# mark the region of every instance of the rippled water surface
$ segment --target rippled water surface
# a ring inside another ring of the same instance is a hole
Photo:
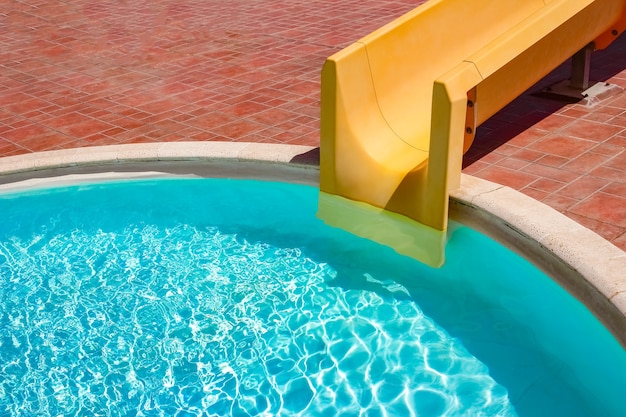
[[[454,225],[444,269],[433,270],[373,243],[327,227],[315,218],[317,190],[308,186],[228,180],[153,180],[79,186],[0,196],[0,209],[5,219],[0,227],[0,416],[113,415],[136,416],[421,416],[612,415],[611,387],[625,380],[617,371],[626,368],[623,351],[583,308],[527,263],[470,229]],[[611,360],[587,360],[576,370],[581,355],[608,355]],[[548,315],[554,323],[537,324]],[[599,389],[589,389],[590,377]],[[600,341],[587,343],[589,334]],[[552,301],[555,293],[565,301]],[[573,340],[581,346],[566,346]]]

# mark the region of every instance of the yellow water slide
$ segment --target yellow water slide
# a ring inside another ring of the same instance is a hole
[[[321,120],[320,201],[319,216],[328,223],[389,245],[432,266],[440,266],[443,262],[444,243],[447,226],[449,191],[459,187],[463,154],[471,145],[476,127],[590,42],[598,49],[608,46],[626,27],[626,0],[430,0],[403,16],[363,38],[327,59],[322,71]]]

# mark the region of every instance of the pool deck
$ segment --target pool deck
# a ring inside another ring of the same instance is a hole
[[[17,156],[39,152],[92,146],[171,142],[255,142],[319,147],[319,73],[325,58],[422,2],[405,0],[367,1],[238,0],[223,2],[157,0],[129,2],[110,1],[88,2],[69,0],[64,2],[3,0],[0,23],[0,157]],[[546,86],[567,78],[570,71],[566,63],[478,128],[476,141],[464,159],[464,173],[508,186],[546,204],[593,231],[621,249],[626,251],[626,92],[621,91],[592,104],[571,104],[530,95]],[[626,88],[626,34],[604,51],[593,53],[591,79]],[[6,171],[15,158],[0,159],[0,171]]]

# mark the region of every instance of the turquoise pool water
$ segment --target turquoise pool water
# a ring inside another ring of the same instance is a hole
[[[216,179],[169,179],[90,184],[0,195],[0,416],[278,416],[624,416],[623,395],[626,384],[626,352],[583,306],[526,261],[486,237],[462,225],[452,224],[444,268],[434,270],[374,243],[323,225],[316,217],[317,188],[283,183]]]

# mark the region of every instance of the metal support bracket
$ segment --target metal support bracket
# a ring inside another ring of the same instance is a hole
[[[581,92],[589,88],[589,81],[590,71],[591,55],[594,50],[594,44],[590,43],[573,55],[571,63],[571,70],[570,87]]]
[[[579,103],[588,106],[592,106],[601,100],[624,90],[621,87],[607,83],[590,81],[591,55],[595,48],[594,44],[590,43],[572,56],[571,63],[571,72],[570,79],[561,81],[533,94],[535,96],[573,103]]]

